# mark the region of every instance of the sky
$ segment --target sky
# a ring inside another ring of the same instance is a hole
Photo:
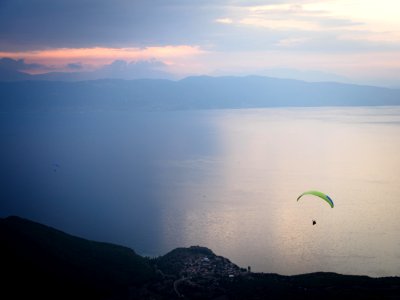
[[[193,75],[269,75],[316,80],[331,80],[400,87],[400,0],[246,0],[195,0],[0,0],[0,58],[11,58],[0,62],[0,68],[7,68],[33,74],[52,72],[100,72],[110,77],[144,77],[177,79]]]

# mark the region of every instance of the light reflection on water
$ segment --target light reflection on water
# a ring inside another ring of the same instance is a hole
[[[400,192],[400,109],[392,107],[371,108],[301,108],[142,113],[102,113],[45,115],[1,116],[0,136],[4,143],[0,157],[2,166],[1,179],[4,184],[1,194],[0,211],[2,216],[18,214],[84,237],[128,245],[143,254],[158,255],[180,246],[204,245],[244,267],[250,265],[254,271],[294,274],[318,271],[329,271],[352,274],[365,274],[373,276],[400,275],[400,203],[398,199]],[[336,203],[332,210],[324,201],[308,196],[296,202],[297,195],[310,188],[326,192]],[[55,162],[61,165],[56,172],[51,167]],[[311,222],[314,218],[318,222],[314,227]]]
[[[181,213],[182,219],[173,221],[176,227],[166,234],[175,235],[178,230],[181,241],[186,245],[198,243],[212,247],[215,251],[229,257],[242,266],[252,265],[253,270],[286,274],[325,271],[376,276],[400,274],[400,224],[398,220],[400,204],[397,200],[400,188],[400,144],[399,109],[387,108],[346,109],[285,109],[234,111],[222,112],[215,121],[221,150],[205,168],[210,174],[201,179],[198,189],[207,193],[208,200],[199,201],[194,209],[188,209]],[[334,199],[336,206],[333,210],[324,201],[308,197],[296,202],[297,195],[306,189],[318,189],[326,192]],[[187,190],[183,188],[179,197],[189,199],[193,197],[194,188]],[[317,226],[310,224],[313,219],[317,220]],[[167,220],[166,229],[172,222]]]

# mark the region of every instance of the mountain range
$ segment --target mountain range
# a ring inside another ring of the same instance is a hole
[[[345,106],[363,106],[400,105],[400,89],[395,89],[330,82],[316,82],[312,83],[303,81],[256,76],[236,77],[219,77],[200,76],[190,77],[177,81],[158,79],[146,79],[128,80],[108,79],[72,82],[50,81],[26,81],[0,82],[0,93],[2,100],[0,104],[0,111],[4,112],[17,111],[74,111],[97,110],[176,110],[199,109],[250,108],[273,107]]]

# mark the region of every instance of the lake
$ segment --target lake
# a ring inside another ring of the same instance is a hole
[[[319,271],[376,276],[400,275],[400,107],[340,107],[336,108],[292,108],[159,112],[109,112],[0,114],[0,181],[0,216],[18,215],[52,226],[81,237],[129,246],[140,254],[152,256],[164,254],[176,247],[202,245],[244,267],[250,266],[255,271],[289,275]],[[330,196],[336,205],[332,208],[319,198],[307,195],[297,202],[298,195],[309,189],[321,190]]]

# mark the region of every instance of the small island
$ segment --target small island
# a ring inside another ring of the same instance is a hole
[[[400,299],[400,277],[373,278],[366,276],[344,275],[322,272],[290,276],[267,273],[252,273],[250,267],[242,268],[236,265],[226,258],[216,255],[208,247],[192,246],[188,248],[177,248],[162,256],[153,258],[139,256],[133,249],[108,243],[96,242],[73,236],[48,226],[18,217],[7,217],[0,220],[1,264],[3,276],[1,294],[2,298],[13,299],[33,298],[52,299],[225,299]]]

